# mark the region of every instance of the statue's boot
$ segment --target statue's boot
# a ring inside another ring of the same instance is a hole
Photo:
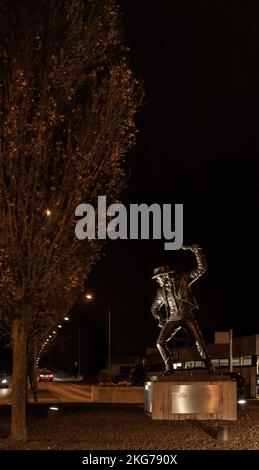
[[[206,359],[205,361],[204,359],[204,363],[208,371],[209,375],[213,376],[216,375],[216,371],[210,359]]]
[[[172,365],[171,357],[169,357],[165,360],[165,364],[166,368],[164,372],[163,371],[162,376],[165,376],[173,374],[174,372],[173,363]]]

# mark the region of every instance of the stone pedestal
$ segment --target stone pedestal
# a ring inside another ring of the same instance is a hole
[[[198,378],[178,377],[177,378],[171,377],[154,377],[145,384],[145,412],[154,419],[159,420],[220,420],[235,421],[237,418],[237,405],[236,384],[234,381],[217,378],[206,378],[202,377]]]

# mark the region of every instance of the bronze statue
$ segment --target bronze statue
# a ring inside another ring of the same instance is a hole
[[[198,324],[194,316],[193,310],[199,308],[190,288],[191,284],[199,278],[205,272],[207,267],[205,258],[199,245],[182,246],[183,250],[190,250],[196,255],[197,266],[189,272],[178,274],[167,266],[162,266],[155,269],[153,278],[159,283],[160,287],[157,291],[156,297],[152,305],[151,310],[154,317],[159,320],[159,325],[162,329],[158,337],[156,345],[161,355],[165,365],[165,370],[162,375],[168,375],[174,372],[173,365],[169,349],[167,344],[182,327],[190,336],[194,340],[197,350],[209,372],[209,374],[214,375],[215,371],[207,351],[203,337]],[[159,310],[164,306],[165,310],[165,315]]]

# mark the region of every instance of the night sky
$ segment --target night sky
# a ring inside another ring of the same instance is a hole
[[[259,117],[259,8],[240,1],[230,2],[216,1],[183,2],[139,0],[121,0],[126,44],[131,48],[130,58],[134,73],[145,82],[145,103],[138,117],[139,134],[136,147],[127,155],[130,175],[128,187],[122,196],[123,203],[184,203],[184,243],[201,243],[208,261],[208,272],[192,287],[201,307],[196,316],[207,340],[211,340],[215,329],[234,328],[234,335],[259,333],[258,295],[258,177],[257,173]],[[90,305],[79,302],[73,312],[82,326],[85,367],[107,353],[107,310],[110,303],[112,316],[112,351],[113,355],[141,353],[148,347],[154,346],[159,330],[150,312],[150,306],[157,287],[151,278],[154,267],[167,264],[180,270],[190,268],[196,260],[190,252],[163,250],[163,242],[122,240],[107,242],[106,256],[91,273],[86,288],[94,293],[95,301]]]

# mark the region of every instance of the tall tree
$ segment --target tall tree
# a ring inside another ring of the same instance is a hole
[[[141,100],[141,88],[132,74],[122,42],[118,8],[113,0],[1,0],[0,5],[0,120],[0,304],[2,321],[11,328],[13,349],[13,390],[11,435],[16,440],[26,439],[25,391],[27,378],[26,362],[29,339],[47,330],[72,306],[90,271],[99,256],[101,247],[98,242],[78,241],[74,233],[76,205],[86,201],[95,204],[98,195],[104,194],[112,201],[117,198],[125,183],[123,161],[126,150],[134,144],[136,132],[134,118]]]

